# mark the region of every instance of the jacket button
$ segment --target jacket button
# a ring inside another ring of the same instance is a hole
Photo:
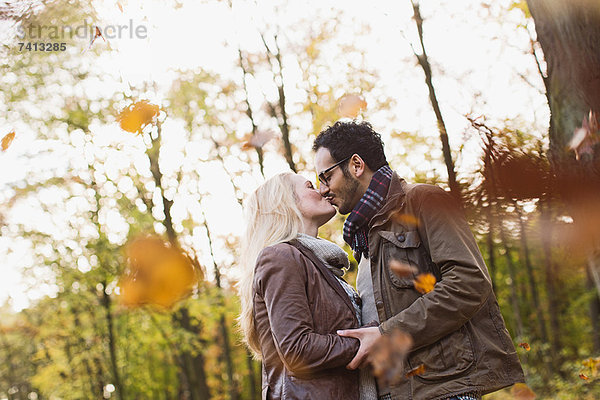
[[[376,304],[376,306],[378,309],[383,307],[383,302],[381,301],[377,301]]]
[[[405,239],[406,238],[404,234],[399,234],[397,237],[397,239],[401,242],[403,242]]]

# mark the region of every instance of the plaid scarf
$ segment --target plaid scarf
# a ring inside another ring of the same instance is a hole
[[[387,164],[380,168],[375,172],[369,185],[365,193],[351,212],[344,223],[343,232],[344,241],[349,244],[354,251],[368,258],[367,224],[377,212],[381,209],[388,191],[393,172]]]

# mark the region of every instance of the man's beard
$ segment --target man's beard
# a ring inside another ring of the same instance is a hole
[[[352,211],[356,204],[352,204],[352,202],[360,185],[358,179],[351,176],[347,176],[344,174],[346,179],[343,187],[340,194],[343,199],[343,203],[339,207],[339,213],[345,215]]]

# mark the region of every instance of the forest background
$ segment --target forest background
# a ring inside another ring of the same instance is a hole
[[[600,5],[595,0],[460,0],[345,2],[326,1],[106,0],[27,0],[0,2],[1,75],[0,80],[0,302],[0,399],[259,399],[261,368],[242,344],[235,320],[240,308],[236,295],[243,198],[272,175],[291,169],[316,182],[311,146],[316,133],[341,118],[367,119],[382,135],[391,167],[409,181],[439,184],[460,199],[491,273],[495,291],[527,376],[527,384],[488,395],[487,399],[591,399],[600,397],[600,256],[598,196],[600,81]],[[320,230],[320,236],[342,245],[340,215]],[[345,278],[355,281],[355,262]]]

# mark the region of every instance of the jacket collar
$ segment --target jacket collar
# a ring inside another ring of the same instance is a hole
[[[399,177],[394,171],[391,181],[389,189],[383,206],[375,216],[371,220],[369,223],[369,229],[385,224],[390,218],[392,213],[390,211],[397,209],[402,203],[405,197],[407,184],[405,180]]]
[[[291,239],[288,243],[296,248],[305,256],[313,262],[329,284],[338,294],[344,302],[350,309],[352,311],[352,315],[355,315],[355,310],[348,295],[337,280],[337,279],[334,275],[311,250],[304,246],[296,239]]]

